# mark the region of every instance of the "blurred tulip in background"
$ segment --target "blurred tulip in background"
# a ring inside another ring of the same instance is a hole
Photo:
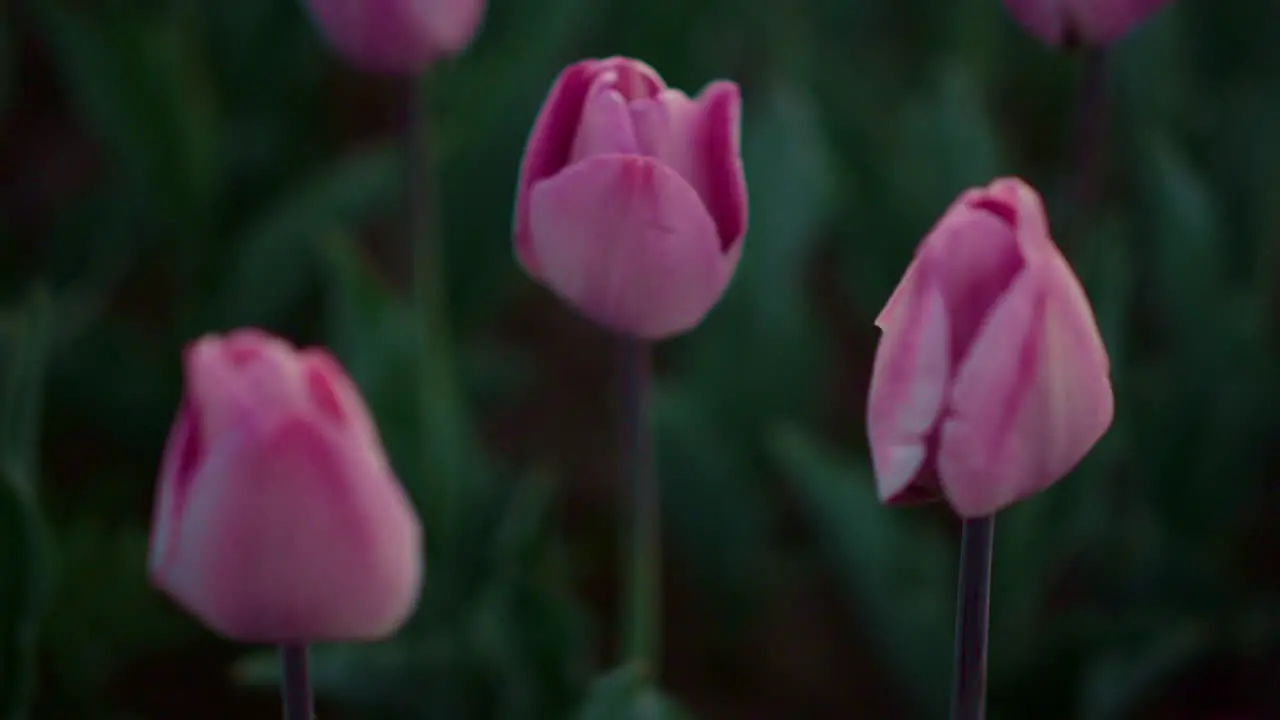
[[[375,72],[412,74],[423,71],[434,61],[457,53],[470,43],[482,20],[485,9],[484,0],[309,0],[310,11],[327,39],[338,52],[358,67]]]
[[[185,356],[186,394],[166,447],[156,498],[149,561],[152,582],[219,634],[235,640],[257,642],[375,639],[394,632],[415,607],[423,573],[422,530],[412,507],[388,464],[375,427],[356,388],[328,353],[316,349],[298,350],[259,331],[242,330],[223,337],[207,336],[190,345]]]
[[[1169,0],[1004,0],[1009,12],[1026,30],[1046,43],[1056,46],[1071,46],[1081,44],[1091,46],[1106,45],[1116,40],[1169,2]]]

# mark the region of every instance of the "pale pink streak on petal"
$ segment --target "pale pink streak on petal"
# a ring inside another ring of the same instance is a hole
[[[637,59],[620,56],[613,56],[595,62],[595,74],[600,75],[611,75],[614,87],[630,101],[654,96],[666,89],[665,83],[657,72],[651,66]]]
[[[1110,367],[1109,358],[1097,327],[1092,308],[1082,285],[1050,235],[1047,217],[1041,196],[1022,180],[1011,178],[1000,180],[993,184],[993,191],[1017,203],[1019,220],[1018,242],[1029,263],[1050,265],[1045,275],[1054,305],[1070,309],[1074,327],[1084,323],[1072,333],[1089,352],[1091,367],[1101,368],[1101,377],[1109,377]]]
[[[941,291],[932,281],[932,271],[921,271],[913,275],[911,283],[902,286],[899,305],[892,321],[885,326],[877,350],[870,383],[867,424],[878,491],[883,502],[892,502],[906,493],[928,459],[928,437],[938,420],[946,400],[950,369],[949,327]]]
[[[576,164],[555,177],[539,182],[533,189],[530,212],[531,236],[548,286],[590,318],[613,329],[650,339],[672,335],[695,326],[723,293],[740,255],[735,251],[721,253],[714,223],[693,188],[673,170],[652,158],[620,155],[593,157]]]
[[[966,516],[984,515],[1047,488],[1074,468],[1110,425],[1114,409],[1109,377],[1109,361],[1084,290],[1050,236],[1042,201],[1035,191],[1019,179],[1001,179],[989,187],[992,198],[1017,207],[1017,239],[1027,266],[1014,285],[993,310],[955,378],[952,395],[952,417],[944,424],[940,438],[938,465],[944,488],[956,511]]]
[[[667,89],[653,97],[636,100],[630,104],[640,153],[660,160],[676,172],[698,191],[702,181],[699,175],[701,169],[697,161],[696,126],[700,109],[697,103],[679,90]]]
[[[148,566],[153,569],[165,564],[171,558],[187,491],[203,457],[204,449],[197,415],[188,402],[184,399],[166,442],[162,459],[160,475],[155,493],[149,544]]]
[[[982,324],[1000,296],[1007,291],[1024,264],[1015,232],[1012,206],[999,206],[989,209],[979,204],[971,204],[961,211],[956,222],[946,224],[930,235],[926,252],[930,254],[930,264],[942,292],[951,331],[952,364],[959,365]]]
[[[182,523],[189,487],[195,480],[196,465],[207,459],[212,439],[232,433],[251,433],[270,426],[277,415],[301,404],[301,388],[289,344],[260,330],[244,329],[222,336],[208,335],[193,342],[184,353],[184,372],[187,392],[166,445],[153,514],[153,540],[151,564],[163,564],[174,550],[171,536],[175,525]]]
[[[948,416],[941,426],[936,463],[942,487],[951,505],[961,517],[975,517],[989,514],[1057,480],[1045,473],[1040,452],[1051,430],[1033,392],[1038,379],[1043,350],[1036,328],[1045,316],[1045,290],[1038,274],[1029,270],[1020,275],[990,313],[953,380]]]

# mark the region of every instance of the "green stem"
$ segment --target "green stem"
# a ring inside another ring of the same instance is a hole
[[[461,455],[456,418],[460,417],[461,408],[453,357],[454,350],[447,309],[447,288],[443,262],[442,234],[428,114],[428,85],[425,77],[412,77],[407,84],[407,115],[404,128],[406,228],[410,257],[412,302],[420,333],[419,384],[419,408],[425,469],[436,492],[431,497],[429,507],[436,511],[432,516],[434,530],[443,539],[437,547],[450,548],[453,529],[449,520],[456,515],[461,471],[457,461]],[[414,498],[422,503],[426,498]]]
[[[1067,233],[1074,245],[1073,259],[1079,268],[1086,262],[1089,245],[1087,235],[1097,203],[1100,199],[1105,171],[1105,142],[1110,115],[1106,82],[1108,70],[1108,51],[1104,48],[1091,48],[1086,51],[1084,74],[1078,90],[1072,144],[1073,173],[1070,203],[1070,214],[1065,218]]]
[[[660,489],[653,469],[650,408],[651,378],[651,348],[648,342],[623,338],[620,356],[621,375],[622,475],[633,497],[632,516],[624,546],[629,550],[629,575],[624,613],[625,653],[628,661],[637,664],[648,677],[655,680],[660,672],[661,608]]]

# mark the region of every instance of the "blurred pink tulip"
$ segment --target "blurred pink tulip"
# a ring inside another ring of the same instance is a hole
[[[1055,46],[1078,44],[1093,46],[1105,45],[1115,41],[1136,25],[1167,4],[1170,0],[1004,0],[1009,13],[1029,32],[1048,44]]]
[[[273,643],[377,639],[394,632],[416,605],[423,574],[422,530],[414,510],[388,464],[372,419],[354,385],[330,354],[318,349],[297,350],[283,341],[254,330],[241,330],[223,337],[207,336],[194,342],[184,353],[186,393],[167,443],[157,489],[148,563],[151,581],[218,634],[237,641]]]
[[[697,325],[722,295],[736,269],[747,224],[747,193],[739,149],[740,97],[736,83],[713,81],[694,99],[668,87],[653,69],[636,60],[616,57],[575,63],[560,74],[536,121],[526,147],[518,181],[514,237],[516,256],[527,272],[583,314],[608,328],[644,339],[657,339],[681,333]]]
[[[461,51],[470,43],[480,24],[485,10],[484,0],[307,0],[312,15],[330,44],[353,65],[374,72],[411,74],[423,71],[434,61]]]
[[[1113,398],[1109,378],[1109,360],[1084,290],[1050,237],[1042,201],[1035,191],[1019,179],[999,179],[986,188],[965,191],[921,243],[912,263],[875,323],[882,331],[872,374],[868,407],[870,445],[881,500],[890,504],[945,497],[961,517],[984,516],[1044,489],[1069,472],[1108,429],[1113,415]]]

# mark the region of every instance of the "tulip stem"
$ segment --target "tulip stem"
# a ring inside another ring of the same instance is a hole
[[[1067,218],[1076,248],[1076,262],[1083,262],[1088,243],[1085,234],[1094,208],[1101,195],[1104,171],[1104,145],[1110,114],[1107,89],[1108,56],[1105,48],[1093,48],[1086,51],[1084,74],[1079,87],[1075,110],[1073,149],[1074,176],[1072,186],[1072,215]]]
[[[955,660],[950,720],[982,720],[984,716],[987,672],[989,612],[994,533],[994,515],[964,520],[961,541],[955,640]]]
[[[308,645],[302,645],[281,645],[280,652],[282,671],[282,696],[284,720],[314,720],[314,699],[309,673]]]
[[[659,675],[661,554],[660,541],[660,491],[652,465],[652,446],[650,416],[651,348],[648,342],[623,338],[620,357],[621,379],[622,475],[633,497],[632,517],[624,547],[628,549],[630,571],[624,610],[625,653],[628,661],[637,664],[647,677],[654,679]]]
[[[426,76],[414,76],[407,80],[405,91],[407,105],[404,130],[406,232],[411,272],[411,293],[421,352],[419,363],[419,406],[424,464],[435,481],[437,494],[431,497],[413,497],[420,507],[439,509],[441,515],[430,519],[441,540],[436,547],[453,548],[451,519],[457,511],[462,438],[458,420],[463,412],[453,360],[453,344],[447,309],[447,288],[443,258],[443,238],[427,107],[429,84]]]

